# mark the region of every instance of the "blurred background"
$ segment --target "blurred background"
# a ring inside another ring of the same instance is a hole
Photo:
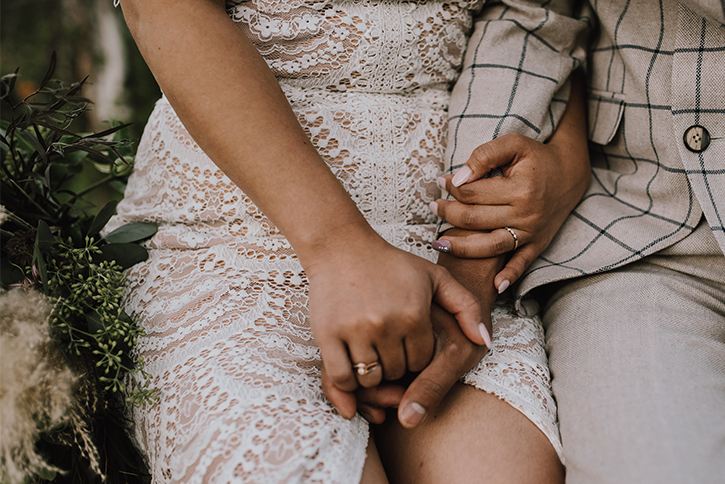
[[[68,85],[89,76],[82,94],[94,102],[93,108],[79,118],[72,129],[77,132],[99,131],[109,127],[108,120],[134,123],[123,135],[137,142],[155,102],[160,96],[160,90],[138,51],[124,21],[121,9],[113,7],[114,0],[0,0],[0,75],[7,75],[19,67],[19,75],[15,90],[17,96],[23,97],[35,90],[48,68],[52,51],[57,52],[57,67],[53,77]],[[110,198],[120,198],[120,194],[108,188],[101,188],[95,195],[99,204]],[[100,174],[86,169],[75,182],[81,185],[92,183]],[[0,116],[6,119],[7,113],[0,111]]]

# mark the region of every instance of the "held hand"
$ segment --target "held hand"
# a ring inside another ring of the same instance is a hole
[[[544,144],[517,134],[504,136],[478,147],[466,164],[453,176],[441,177],[440,182],[456,201],[437,200],[437,215],[468,232],[446,233],[438,242],[452,254],[463,258],[482,258],[495,256],[514,250],[513,254],[506,266],[496,277],[494,282],[500,293],[521,276],[524,271],[549,244],[569,214],[580,200],[589,183],[590,171],[586,150],[579,154],[562,151],[556,143]],[[504,176],[481,178],[494,168],[500,168]],[[578,163],[570,163],[566,158],[573,156],[585,157]]]
[[[393,247],[380,240],[357,245],[345,251],[336,251],[306,268],[310,281],[310,313],[311,327],[321,351],[324,371],[336,388],[346,392],[352,391],[359,385],[370,388],[377,385],[384,379],[397,380],[407,371],[420,371],[428,364],[433,353],[434,339],[430,319],[430,308],[433,300],[452,314],[467,336],[477,344],[485,343],[481,333],[481,313],[477,300],[443,268]],[[358,363],[368,364],[379,361],[379,365],[366,374],[356,374],[352,366]]]
[[[456,381],[480,361],[487,351],[487,347],[473,344],[461,330],[455,318],[435,303],[431,309],[431,320],[436,339],[434,355],[429,365],[407,387],[399,382],[384,383],[374,388],[359,388],[353,392],[346,392],[335,386],[323,368],[322,384],[325,395],[345,418],[353,418],[357,409],[370,423],[381,424],[385,419],[385,408],[398,407],[398,417],[405,427],[412,428],[422,421],[424,417],[435,409]],[[468,261],[442,254],[438,262],[446,267],[469,289],[475,294],[482,307],[485,325],[490,335],[492,331],[490,313],[496,298],[496,292],[491,280],[503,265],[503,258]]]
[[[322,381],[323,392],[344,418],[352,418],[357,410],[369,423],[382,424],[386,417],[386,408],[398,406],[398,419],[405,428],[412,428],[418,425],[428,413],[435,410],[455,382],[478,363],[488,350],[486,346],[473,344],[463,333],[453,316],[434,304],[430,315],[434,323],[436,339],[434,355],[429,365],[419,373],[407,388],[399,382],[384,383],[372,388],[361,387],[352,392],[344,392],[336,386],[323,368]]]

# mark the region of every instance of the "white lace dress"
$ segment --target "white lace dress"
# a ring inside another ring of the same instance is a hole
[[[127,311],[139,318],[147,333],[137,345],[160,397],[153,405],[131,410],[137,438],[150,463],[154,482],[354,483],[360,480],[369,428],[359,415],[350,421],[339,417],[320,389],[320,356],[309,328],[307,279],[289,243],[248,197],[235,186],[195,144],[166,100],[161,98],[151,116],[139,148],[135,170],[113,224],[142,220],[158,222],[159,230],[150,242],[150,260],[128,270]],[[277,76],[305,131],[373,227],[390,243],[432,261],[437,257],[428,244],[435,235],[436,221],[427,204],[440,195],[435,180],[440,173],[449,89],[457,76],[471,23],[471,10],[480,7],[480,1],[312,0],[252,0],[228,2],[228,14],[257,46]],[[499,396],[528,416],[561,451],[540,321],[516,317],[510,305],[498,305],[494,311],[493,351],[462,381]]]

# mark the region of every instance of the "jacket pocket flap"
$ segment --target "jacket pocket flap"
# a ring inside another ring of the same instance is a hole
[[[624,109],[624,95],[620,93],[596,90],[589,90],[588,95],[588,128],[589,132],[588,137],[592,142],[602,145],[608,145],[614,137],[620,124]]]

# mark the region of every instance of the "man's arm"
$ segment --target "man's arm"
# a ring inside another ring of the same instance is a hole
[[[476,19],[473,32],[468,44],[461,74],[453,89],[449,110],[449,125],[445,158],[446,172],[451,174],[461,167],[479,145],[510,133],[517,133],[541,142],[548,140],[564,112],[569,95],[568,77],[584,61],[589,19],[585,12],[576,10],[572,0],[503,0],[485,5]]]

